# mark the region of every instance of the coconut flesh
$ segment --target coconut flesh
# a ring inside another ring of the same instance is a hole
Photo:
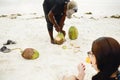
[[[63,33],[59,32],[55,38],[55,42],[60,45],[61,44],[65,41],[65,37],[64,37]]]

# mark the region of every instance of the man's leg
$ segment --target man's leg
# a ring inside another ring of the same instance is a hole
[[[63,15],[58,15],[56,16],[55,17],[58,24],[59,24],[61,20],[62,16]],[[63,26],[59,26],[61,27],[61,31],[64,35],[65,37],[66,33],[63,29]]]
[[[44,1],[43,8],[44,12],[46,21],[47,22],[47,26],[48,32],[50,37],[51,43],[55,44],[55,42],[53,36],[53,24],[49,21],[48,16],[49,10],[50,12],[50,6],[49,8],[45,2]]]
[[[52,23],[48,22],[47,24],[48,32],[50,37],[51,43],[55,44],[54,43],[53,32],[53,27]]]
[[[51,41],[52,44],[56,44],[53,37],[53,31],[49,31],[48,30]]]
[[[48,31],[50,38],[52,44],[54,40],[53,35],[53,31],[49,31],[48,29]]]

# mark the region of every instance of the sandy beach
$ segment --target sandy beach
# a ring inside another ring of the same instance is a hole
[[[84,63],[86,66],[86,71],[85,79],[83,80],[90,80],[91,78],[96,72],[91,66],[90,64],[86,63],[87,52],[91,50],[91,45],[94,40],[100,37],[107,36],[115,38],[119,43],[120,41],[120,5],[118,5],[120,1],[116,0],[105,0],[107,1],[102,0],[97,2],[98,1],[92,0],[76,0],[78,4],[79,11],[71,17],[73,18],[71,19],[66,19],[64,27],[64,29],[67,33],[65,39],[67,40],[61,45],[54,45],[50,43],[50,39],[48,33],[42,7],[42,4],[43,0],[36,0],[34,3],[34,0],[32,0],[28,1],[32,3],[25,2],[22,0],[20,4],[16,8],[14,7],[18,4],[13,5],[15,3],[20,3],[18,2],[11,1],[11,3],[6,0],[6,2],[3,1],[3,5],[1,0],[0,15],[0,49],[3,45],[3,44],[7,42],[7,40],[12,40],[16,42],[16,44],[10,44],[5,46],[11,49],[18,48],[24,49],[29,48],[33,48],[39,51],[40,55],[38,59],[32,60],[28,60],[24,59],[21,55],[20,50],[14,50],[8,53],[4,53],[0,52],[0,80],[62,80],[63,76],[66,75],[77,75],[78,71],[77,72],[77,67],[79,63]],[[70,40],[68,36],[68,31],[70,27],[70,26],[74,26],[78,29],[79,35],[78,39],[74,40]],[[57,34],[57,33],[54,29],[54,38]],[[7,5],[9,2],[11,5]],[[90,11],[93,14],[89,14]],[[62,48],[65,46],[67,48]]]

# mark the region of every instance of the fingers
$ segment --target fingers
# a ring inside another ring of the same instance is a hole
[[[55,26],[55,30],[58,32],[60,32],[60,27],[59,26]]]
[[[61,32],[62,32],[65,37],[66,33],[63,29]]]
[[[78,65],[78,71],[80,72],[81,71],[85,71],[85,65],[82,63]]]
[[[54,29],[58,32],[59,32],[59,29],[58,28]]]
[[[83,80],[85,75],[85,65],[82,63],[78,65],[78,77],[76,77],[80,80]]]

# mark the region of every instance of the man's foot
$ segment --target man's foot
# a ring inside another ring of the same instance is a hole
[[[52,45],[53,44],[57,44],[55,40],[51,40]]]

